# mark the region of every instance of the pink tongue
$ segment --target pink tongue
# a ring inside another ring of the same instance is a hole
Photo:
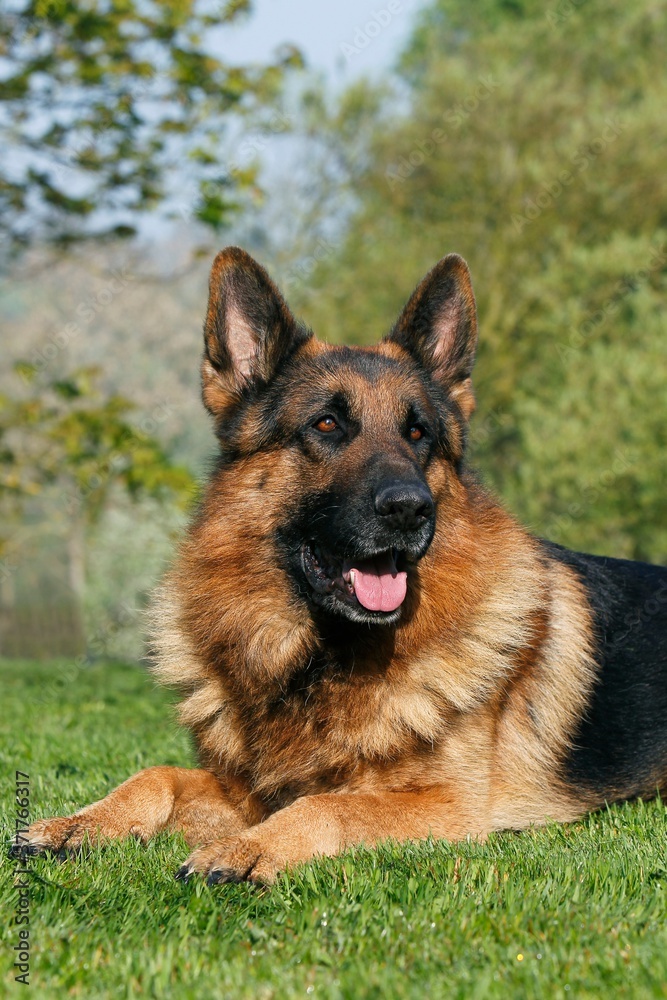
[[[375,558],[358,562],[353,566],[355,595],[362,606],[369,610],[387,612],[393,611],[400,606],[406,596],[407,586],[407,572],[398,572],[392,555],[388,553]]]

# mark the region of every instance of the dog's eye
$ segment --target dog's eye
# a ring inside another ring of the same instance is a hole
[[[330,416],[323,417],[315,423],[315,428],[322,433],[327,434],[333,432],[338,428],[338,424],[334,418]]]
[[[424,435],[424,428],[419,424],[412,424],[408,430],[408,434],[411,441],[416,442],[422,439]]]

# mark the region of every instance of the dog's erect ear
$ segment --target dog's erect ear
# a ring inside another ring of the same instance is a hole
[[[475,302],[469,270],[463,258],[456,254],[449,254],[440,260],[417,287],[402,312],[388,339],[402,346],[430,371],[434,378],[445,384],[450,395],[456,402],[467,419],[474,409],[475,401],[470,377],[474,362],[477,340],[477,323]]]
[[[268,381],[275,372],[279,362],[310,336],[310,332],[296,322],[285,302],[266,272],[249,254],[237,247],[227,247],[215,257],[209,280],[209,299],[204,331],[205,349],[202,365],[202,386],[205,405],[214,414],[219,415],[240,400],[248,386]]]

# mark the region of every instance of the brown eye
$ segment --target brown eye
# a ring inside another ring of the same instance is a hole
[[[315,425],[317,430],[323,433],[331,433],[337,429],[338,425],[334,418],[327,416],[320,419]]]
[[[416,442],[422,439],[424,435],[424,430],[420,425],[416,424],[409,427],[409,436],[411,441]]]

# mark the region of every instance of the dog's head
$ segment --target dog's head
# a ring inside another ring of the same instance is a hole
[[[332,347],[319,342],[295,319],[263,268],[239,248],[228,248],[217,256],[211,273],[202,376],[204,402],[214,417],[222,451],[222,476],[242,476],[245,490],[256,489],[248,516],[262,517],[271,528],[278,565],[291,579],[294,594],[316,614],[334,615],[358,623],[394,623],[399,621],[415,567],[430,547],[438,522],[446,518],[463,455],[466,424],[475,404],[470,379],[477,338],[475,305],[468,268],[461,257],[451,254],[442,259],[417,287],[390,334],[375,348]]]

